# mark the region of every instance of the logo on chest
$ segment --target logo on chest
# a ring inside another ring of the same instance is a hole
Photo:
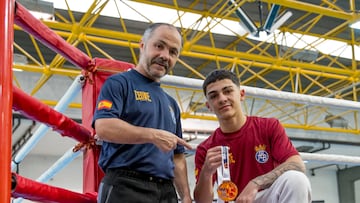
[[[142,101],[151,102],[151,98],[149,92],[140,91],[134,90],[135,98],[136,101]]]
[[[255,146],[255,152],[256,150],[255,158],[258,163],[266,163],[268,161],[269,157],[269,155],[267,151],[266,150],[266,145],[262,144],[262,145]]]

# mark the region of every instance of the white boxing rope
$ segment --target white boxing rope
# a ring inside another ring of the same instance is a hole
[[[300,154],[303,160],[305,161],[314,162],[312,161],[317,162],[337,164],[352,165],[360,165],[360,157],[358,156],[337,155],[331,154],[322,154],[310,153],[306,153],[300,152]]]
[[[16,155],[12,161],[11,166],[11,170],[14,171],[19,163],[25,158],[41,139],[46,133],[50,128],[50,127],[45,124],[41,124],[39,127],[30,138],[19,151]],[[82,75],[78,75],[75,79],[71,85],[57,104],[54,108],[57,111],[61,113],[65,111],[68,106],[81,91],[81,89],[84,83],[84,79]]]
[[[82,150],[79,150],[74,152],[72,147],[65,152],[63,156],[58,159],[53,165],[38,178],[37,177],[36,181],[44,183],[48,182],[53,177],[66,166],[68,165],[76,158],[81,154],[82,154]]]
[[[254,97],[287,102],[294,102],[309,105],[324,106],[340,108],[344,108],[354,110],[360,110],[360,102],[331,98],[322,97],[318,96],[314,96],[281,91],[271,90],[260,88],[244,86],[240,86],[246,91],[246,95]],[[172,86],[182,87],[187,88],[198,89],[202,90],[203,80],[170,75],[165,75],[161,80],[162,84]]]

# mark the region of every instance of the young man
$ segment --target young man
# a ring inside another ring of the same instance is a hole
[[[290,141],[283,128],[277,119],[271,118],[264,118],[244,115],[241,105],[241,101],[245,100],[245,91],[240,88],[240,82],[234,73],[226,70],[214,70],[206,78],[203,84],[203,90],[207,100],[206,104],[209,109],[217,115],[220,127],[215,130],[211,136],[204,141],[197,147],[195,159],[196,185],[194,191],[194,198],[196,202],[203,203],[212,202],[213,198],[214,184],[218,176],[222,176],[224,174],[217,174],[217,169],[223,167],[224,158],[222,152],[222,146],[226,146],[229,150],[228,155],[228,162],[230,177],[230,181],[234,182],[237,187],[238,193],[234,195],[234,201],[237,203],[243,202],[252,203],[273,203],[277,202],[288,203],[307,203],[311,201],[311,190],[309,181],[305,174],[305,166],[299,154]],[[218,186],[222,183],[218,181]]]
[[[135,68],[129,71],[111,76],[106,80],[99,95],[98,102],[93,121],[97,136],[103,143],[99,160],[100,167],[104,170],[105,174],[99,188],[98,203],[136,202],[149,203],[159,202],[173,203],[178,202],[177,191],[183,203],[190,203],[191,199],[187,176],[187,168],[184,154],[184,147],[191,148],[182,138],[182,133],[180,119],[180,111],[175,100],[165,93],[160,86],[160,78],[167,74],[174,67],[180,52],[182,45],[181,35],[175,27],[169,24],[157,23],[149,26],[145,31],[140,44],[140,55],[139,62]]]

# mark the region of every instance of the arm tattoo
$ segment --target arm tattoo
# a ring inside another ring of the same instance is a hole
[[[252,182],[259,186],[261,190],[262,189],[265,189],[271,186],[274,181],[281,175],[285,172],[289,170],[294,170],[298,171],[303,172],[305,171],[304,167],[295,162],[285,162],[277,167],[273,170],[252,180]]]

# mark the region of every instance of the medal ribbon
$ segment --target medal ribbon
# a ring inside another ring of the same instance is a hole
[[[223,146],[221,147],[222,159],[222,173],[223,181],[230,181],[230,177],[229,160],[229,152],[228,154],[229,148],[227,146]]]
[[[218,181],[219,185],[217,189],[218,195],[220,199],[224,202],[228,202],[233,200],[237,197],[238,191],[237,186],[230,179],[229,158],[229,147],[226,146],[222,146],[221,149],[222,162],[222,166],[217,169]]]

